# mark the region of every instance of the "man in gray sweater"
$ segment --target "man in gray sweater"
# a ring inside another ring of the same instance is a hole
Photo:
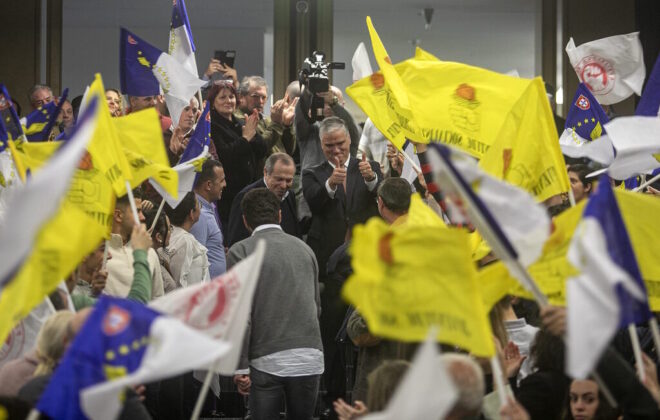
[[[242,393],[250,393],[249,404],[253,420],[278,418],[284,394],[288,419],[311,419],[314,411],[320,380],[324,367],[321,337],[319,324],[320,304],[317,261],[311,249],[301,240],[283,232],[279,224],[281,219],[279,199],[270,191],[264,188],[253,189],[245,195],[241,203],[244,222],[252,236],[235,244],[230,248],[227,260],[228,268],[253,253],[260,238],[266,241],[266,253],[254,296],[248,328],[243,345],[240,369],[250,368],[249,376],[240,374],[235,375],[234,380]]]

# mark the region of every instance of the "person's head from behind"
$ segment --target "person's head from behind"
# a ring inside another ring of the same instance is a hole
[[[481,411],[485,392],[484,374],[478,363],[468,355],[456,353],[445,353],[439,356],[439,360],[444,366],[458,392],[458,399],[445,419],[459,419],[477,417]]]
[[[194,192],[188,192],[177,207],[173,208],[168,204],[165,205],[165,211],[172,225],[182,228],[187,231],[199,220],[200,212],[200,206]]]
[[[540,329],[536,335],[532,346],[530,350],[530,357],[531,361],[538,371],[552,371],[563,372],[564,368],[564,343],[561,337],[557,337],[544,329]]]
[[[570,420],[592,420],[596,419],[601,420],[614,420],[618,419],[620,413],[611,407],[600,391],[597,383],[592,380],[580,380],[574,379],[571,383],[569,390],[567,417]]]
[[[344,121],[337,117],[329,117],[320,122],[319,135],[321,143],[321,147],[326,159],[334,165],[342,165],[350,158],[350,135]]]
[[[409,362],[402,360],[389,360],[384,362],[368,375],[367,379],[368,385],[366,404],[370,412],[378,412],[384,410],[406,372],[410,366]]]
[[[171,224],[168,217],[165,213],[161,212],[151,233],[152,241],[154,249],[167,248],[171,234]],[[145,222],[148,227],[152,226],[156,215],[158,212],[156,207],[144,212],[145,216]]]
[[[236,90],[231,80],[216,80],[209,91],[208,96],[208,100],[211,105],[212,109],[222,117],[228,120],[232,120],[232,115],[236,108]]]
[[[34,376],[46,375],[52,373],[65,351],[69,342],[73,339],[71,329],[71,322],[76,314],[67,310],[60,310],[48,318],[41,327],[36,340],[36,349],[38,364]]]
[[[195,123],[199,113],[199,102],[196,97],[192,97],[188,104],[182,111],[179,120],[179,128],[185,133],[189,132],[193,127]]]
[[[220,199],[223,191],[226,186],[226,180],[224,170],[222,165],[219,161],[212,159],[208,159],[203,163],[201,172],[199,173],[195,182],[194,191],[208,202],[211,203]]]
[[[267,188],[271,191],[281,200],[283,199],[287,191],[288,191],[292,188],[293,180],[295,173],[295,164],[293,160],[288,154],[282,153],[274,153],[265,161],[264,172],[264,178]]]
[[[301,95],[301,89],[299,81],[295,81],[291,82],[287,87],[285,93],[288,96],[290,104],[295,98],[299,98]]]
[[[281,220],[280,201],[276,195],[266,188],[257,188],[246,193],[241,202],[241,209],[243,213],[243,219],[245,227],[251,232],[261,225],[270,224],[279,224]]]
[[[259,113],[263,113],[264,106],[268,98],[268,86],[266,80],[260,76],[245,76],[243,79],[239,87],[239,94],[242,98],[241,109],[245,114],[250,114],[255,110]]]
[[[568,167],[567,169],[571,187],[576,203],[588,197],[592,193],[593,187],[593,181],[591,178],[587,178],[587,175],[593,171],[585,164],[575,164]]]
[[[128,96],[131,112],[135,112],[149,108],[156,107],[157,96]]]
[[[49,86],[37,84],[31,88],[28,95],[31,106],[33,110],[35,110],[40,107],[48,103],[55,101],[52,90]]]
[[[112,233],[121,235],[125,243],[129,240],[133,229],[136,223],[131,207],[128,195],[127,194],[117,198],[113,215],[113,222]],[[141,209],[142,199],[142,193],[140,187],[133,190],[133,194],[140,223],[144,223],[144,216]]]
[[[379,186],[377,192],[378,210],[384,220],[391,224],[394,220],[407,213],[410,206],[412,190],[410,185],[406,179],[393,177],[385,179]]]

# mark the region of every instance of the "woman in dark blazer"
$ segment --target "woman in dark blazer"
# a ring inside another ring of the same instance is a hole
[[[262,138],[256,131],[259,116],[256,112],[246,117],[244,121],[237,119],[233,114],[236,108],[236,90],[231,80],[216,80],[208,95],[208,99],[211,104],[211,137],[216,149],[219,159],[223,166],[227,185],[218,204],[218,211],[224,230],[228,224],[229,215],[233,199],[243,188],[259,179],[263,174],[258,172],[257,162],[267,155],[267,146]]]

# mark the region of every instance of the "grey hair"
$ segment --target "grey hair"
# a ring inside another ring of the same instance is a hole
[[[342,119],[338,117],[333,116],[324,119],[320,124],[319,131],[319,138],[323,139],[324,135],[328,133],[333,132],[337,130],[344,130],[347,136],[350,136],[348,129],[346,125]]]
[[[36,91],[44,89],[49,91],[49,93],[52,97],[53,93],[51,87],[50,87],[46,85],[36,84],[29,90],[28,97],[30,103],[32,103],[32,97]]]
[[[270,175],[273,173],[274,167],[278,162],[283,162],[285,166],[296,165],[292,157],[285,153],[278,152],[270,155],[267,159],[265,163],[264,167],[266,174]]]
[[[477,415],[481,412],[485,390],[484,374],[478,363],[468,355],[456,353],[446,353],[439,356],[438,361],[443,363],[459,394],[458,398],[453,407],[450,413],[447,417],[456,418]]]
[[[258,87],[265,87],[268,91],[268,85],[266,81],[263,77],[259,76],[245,76],[242,80],[239,86],[238,93],[242,96],[247,96],[249,92],[250,85],[255,85]]]

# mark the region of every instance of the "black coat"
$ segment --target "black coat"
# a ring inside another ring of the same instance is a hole
[[[338,187],[335,197],[331,199],[326,191],[325,183],[332,174],[333,168],[327,161],[304,171],[302,177],[303,193],[312,213],[311,225],[308,233],[307,242],[314,252],[318,261],[321,279],[326,276],[326,265],[329,257],[345,240],[347,229],[357,224],[366,222],[371,216],[378,216],[377,198],[377,185],[373,191],[369,191],[358,168],[359,162],[356,158],[350,157],[347,173],[347,190],[344,195],[343,187]],[[383,178],[379,164],[375,162],[370,162],[372,170],[377,174],[379,184]]]
[[[243,215],[241,207],[241,202],[246,193],[257,188],[267,188],[263,178],[261,179],[243,188],[235,197],[232,205],[226,232],[226,244],[230,247],[235,243],[240,241],[250,236],[250,234],[244,225],[242,218]],[[295,195],[293,191],[289,190],[287,197],[281,201],[281,211],[282,219],[280,225],[285,233],[301,238],[302,234],[298,221]]]
[[[242,124],[232,115],[231,122],[220,115],[213,109],[211,115],[211,137],[217,151],[218,157],[224,168],[227,185],[218,204],[218,210],[224,229],[226,229],[233,200],[242,189],[263,176],[258,170],[258,161],[267,155],[267,146],[262,138],[258,133],[249,143],[242,135]]]

